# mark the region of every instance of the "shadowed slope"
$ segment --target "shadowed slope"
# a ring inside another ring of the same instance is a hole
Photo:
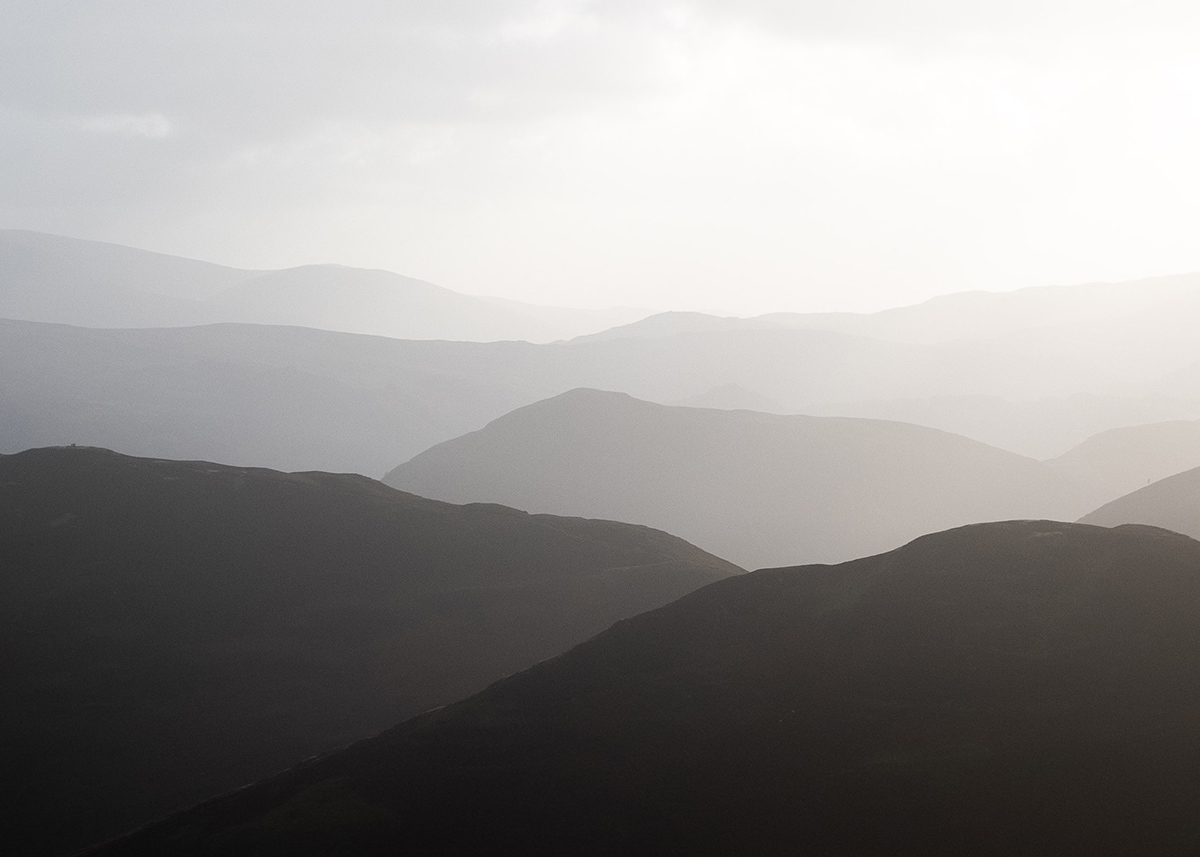
[[[899,423],[843,418],[787,416],[654,405],[617,393],[577,390],[514,411],[483,429],[432,448],[390,472],[384,480],[395,487],[454,502],[498,502],[532,511],[607,517],[660,527],[751,568],[801,561],[838,561],[883,550],[922,534],[960,524],[1017,517],[1075,518],[1101,498],[1044,464],[942,431]]]
[[[740,570],[663,532],[612,522],[534,516],[497,506],[454,506],[407,495],[364,477],[230,468],[214,464],[129,458],[93,448],[38,449],[0,459],[0,625],[2,727],[9,748],[0,778],[4,798],[7,854],[24,839],[31,854],[56,853],[93,842],[388,726],[431,706],[457,700],[499,678],[564,650],[624,617],[649,609]]]
[[[370,740],[175,817],[100,852],[106,855],[279,855],[437,853],[470,854],[754,854],[871,855],[1193,854],[1200,845],[1195,806],[1200,797],[1200,544],[1171,532],[1133,526],[1114,530],[1048,522],[1010,522],[969,527],[925,537],[887,554],[840,565],[767,570],[713,584],[662,609],[628,620],[569,652],[451,707],[422,716]]]

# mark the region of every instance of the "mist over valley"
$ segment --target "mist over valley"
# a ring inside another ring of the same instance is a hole
[[[0,5],[0,692],[5,743],[0,841],[13,857],[300,857],[410,855],[1196,855],[1200,847],[1200,379],[1200,98],[1200,14],[1186,2],[732,3],[719,0],[143,4],[10,1]]]

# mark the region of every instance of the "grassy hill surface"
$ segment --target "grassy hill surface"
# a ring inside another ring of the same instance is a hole
[[[563,651],[621,619],[652,608],[741,570],[665,533],[620,523],[530,515],[498,506],[455,506],[404,494],[364,477],[233,468],[209,463],[129,458],[99,449],[57,447],[0,457],[0,695],[5,702],[0,720],[8,749],[0,777],[7,853],[60,854],[110,837],[178,808],[270,774],[430,708],[460,699],[511,673]]]
[[[482,693],[237,793],[206,803],[100,851],[102,855],[532,854],[764,854],[863,855],[1194,854],[1200,846],[1200,720],[1200,542],[1148,527],[1106,528],[1028,521],[984,524],[926,536],[890,553],[837,565],[764,570],[713,584],[664,608],[627,620],[568,653],[494,685]]]
[[[894,422],[661,406],[616,393],[580,389],[522,408],[490,423],[483,429],[432,448],[389,472],[384,481],[398,488],[453,502],[497,502],[531,511],[613,518],[663,528],[748,568],[790,563],[839,561],[886,550],[922,534],[962,524],[1009,518],[1074,519],[1106,498],[1040,462],[938,430]]]

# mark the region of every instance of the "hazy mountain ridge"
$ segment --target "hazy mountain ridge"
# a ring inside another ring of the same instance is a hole
[[[624,338],[658,340],[682,334],[784,329],[823,331],[911,345],[938,346],[949,363],[967,361],[980,384],[946,383],[944,370],[921,366],[915,375],[925,381],[939,379],[920,391],[904,392],[900,383],[881,396],[848,389],[808,398],[768,391],[754,378],[737,382],[778,402],[786,412],[899,419],[959,433],[1038,458],[1058,456],[1090,435],[1107,429],[1171,419],[1200,418],[1200,384],[1195,383],[1200,343],[1194,335],[1194,319],[1200,317],[1200,273],[1124,282],[1026,288],[1010,292],[966,292],[937,297],[919,304],[866,313],[774,313],[748,318],[730,318],[694,313],[663,313],[577,341]],[[1028,368],[1040,365],[1057,378],[1051,385]],[[1003,382],[1006,368],[1012,382]]]
[[[968,437],[1040,460],[1062,457],[1095,436],[1107,431],[1200,416],[1200,401],[1167,395],[1124,396],[1078,393],[1026,401],[1018,401],[987,395],[938,396],[919,399],[898,399],[852,402],[829,402],[805,406],[800,412],[815,415],[886,419],[928,426]]]
[[[499,502],[525,510],[613,518],[661,527],[749,568],[793,562],[834,562],[885,550],[919,535],[957,525],[997,519],[1051,517],[1073,519],[1102,500],[1100,493],[1043,463],[944,432],[901,423],[661,406],[616,393],[579,389],[508,413],[480,430],[432,448],[391,471],[383,481],[398,488],[454,502]]]
[[[376,476],[423,449],[473,430],[513,409],[579,387],[615,390],[656,402],[899,420],[946,430],[1037,458],[1056,456],[1106,428],[1200,417],[1200,386],[1190,382],[1200,351],[1190,320],[1200,316],[1193,276],[1153,281],[964,294],[872,314],[774,314],[756,319],[716,319],[696,313],[663,314],[598,336],[557,343],[404,341],[244,325],[83,332],[6,321],[0,351],[0,451],[71,442],[108,446],[132,454],[198,458],[287,469],[350,470]],[[104,244],[9,231],[0,235],[0,293],[50,301],[69,311],[109,313],[95,324],[191,324],[222,306],[263,321],[336,326],[421,337],[420,326],[433,317],[444,334],[487,340],[487,326],[526,311],[514,302],[468,297],[395,274],[334,266],[312,266],[273,272],[243,271]],[[539,307],[523,316],[521,335],[536,338],[573,311]],[[396,302],[426,307],[409,318]],[[129,308],[130,288],[140,294],[137,312]],[[654,336],[627,336],[629,330],[655,331]],[[89,284],[82,297],[72,283]]]
[[[78,443],[110,447],[129,454],[212,459],[234,464],[358,472],[375,476],[428,447],[476,429],[511,410],[579,386],[624,390],[650,400],[675,401],[749,378],[742,386],[781,403],[793,398],[808,401],[849,389],[868,395],[901,386],[906,390],[938,389],[950,382],[988,387],[988,372],[962,357],[934,349],[862,340],[838,334],[778,331],[672,337],[661,341],[534,345],[520,342],[481,343],[401,340],[278,326],[226,325],[173,329],[99,330],[0,319],[0,453],[51,444]],[[1029,368],[1046,380],[1044,366]],[[926,383],[918,379],[926,369],[933,375]]]
[[[642,311],[627,309],[592,311],[538,306],[466,295],[392,272],[333,265],[309,265],[275,271],[243,270],[121,246],[17,230],[0,230],[0,317],[95,327],[170,327],[230,322],[299,325],[331,330],[416,339],[458,339],[482,341],[517,339],[546,342],[567,338],[642,316]]]
[[[11,747],[0,780],[8,812],[7,852],[53,855],[100,840],[210,795],[244,784],[440,704],[448,703],[565,649],[616,622],[741,570],[666,533],[620,523],[536,516],[492,505],[454,506],[405,494],[363,477],[232,468],[215,464],[130,458],[98,449],[57,448],[0,457],[0,611],[3,615],[3,727]]]
[[[40,446],[75,443],[109,447],[128,454],[216,461],[289,470],[318,469],[381,476],[404,452],[411,455],[445,439],[479,427],[495,416],[539,398],[539,393],[471,379],[468,374],[439,372],[458,353],[469,353],[472,343],[409,342],[299,328],[239,326],[118,331],[0,320],[0,453]],[[521,348],[523,343],[499,343],[496,349]],[[451,359],[437,357],[446,348]]]
[[[680,333],[737,329],[767,329],[778,328],[824,330],[915,344],[937,344],[965,340],[978,341],[1026,337],[1039,338],[1049,330],[1059,337],[1070,331],[1117,330],[1132,323],[1140,324],[1172,318],[1182,305],[1194,308],[1200,301],[1200,272],[1127,281],[1029,287],[1006,292],[966,291],[937,296],[919,303],[871,312],[775,312],[749,317],[725,317],[696,312],[664,312],[580,339],[653,338]]]
[[[905,854],[1194,853],[1200,836],[1194,817],[1200,744],[1194,724],[1200,693],[1191,677],[1200,669],[1200,544],[1176,534],[1145,527],[1104,528],[1049,522],[985,524],[924,537],[890,553],[843,564],[767,570],[714,584],[663,608],[624,622],[564,655],[497,684],[479,695],[238,793],[201,805],[98,852],[102,855],[392,853],[400,850],[482,853]]]
[[[1050,462],[1055,467],[1098,486],[1111,495],[1119,496],[1172,475],[1200,466],[1200,420],[1173,420],[1169,421],[1113,429],[1097,434]]]
[[[1200,540],[1200,466],[1162,479],[1110,502],[1081,518],[1079,522],[1103,526],[1117,526],[1123,524],[1145,524],[1175,531]]]

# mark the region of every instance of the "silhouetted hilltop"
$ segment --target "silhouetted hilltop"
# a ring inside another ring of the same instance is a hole
[[[1102,526],[1116,526],[1122,524],[1147,524],[1175,531],[1196,538],[1200,538],[1200,466],[1160,480],[1108,503],[1082,518],[1080,522]]]
[[[1200,684],[1200,544],[1176,534],[1145,527],[1102,528],[1049,522],[1010,522],[979,525],[927,536],[889,553],[844,564],[767,570],[713,584],[662,609],[623,622],[590,641],[468,699],[242,791],[193,808],[99,852],[104,855],[531,854],[826,854],[864,855],[1195,854],[1200,842],[1194,807],[1200,799]]]
[[[1098,486],[1109,496],[1117,497],[1177,473],[1200,466],[1200,420],[1175,420],[1164,422],[1116,428],[1097,434],[1050,462],[1055,467]]]
[[[516,410],[480,430],[432,448],[393,470],[384,480],[395,487],[454,502],[498,502],[527,510],[611,518],[661,527],[749,568],[793,562],[838,561],[884,550],[922,534],[966,523],[1021,517],[1075,518],[1101,498],[1045,464],[938,430],[884,421],[765,414],[654,405],[622,394],[580,389]]]
[[[99,449],[57,447],[0,457],[0,626],[2,725],[8,749],[2,771],[6,853],[57,854],[102,840],[175,809],[254,780],[482,688],[494,680],[563,651],[625,617],[650,609],[741,570],[663,532],[619,523],[535,516],[494,505],[454,506],[405,494],[363,477],[234,468],[208,463],[129,458]]]

